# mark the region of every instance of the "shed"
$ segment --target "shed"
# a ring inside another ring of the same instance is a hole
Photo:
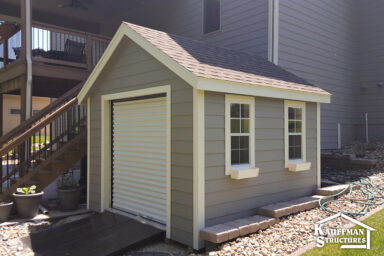
[[[117,32],[78,96],[79,102],[88,106],[88,206],[91,210],[100,211],[108,210],[140,216],[165,229],[168,238],[198,249],[203,246],[198,232],[205,227],[252,215],[263,205],[313,194],[320,184],[320,103],[330,103],[330,94],[287,71],[259,57],[228,49],[216,47],[205,43],[128,23],[123,23]]]

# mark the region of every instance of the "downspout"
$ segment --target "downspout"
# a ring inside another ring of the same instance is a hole
[[[25,0],[25,8],[26,14],[25,12],[26,24],[26,39],[25,37],[26,43],[26,57],[27,69],[26,90],[26,120],[30,118],[31,117],[32,95],[32,60],[31,55],[32,51],[31,38],[32,29],[31,24],[31,1],[29,0]]]
[[[277,65],[278,65],[278,47],[279,25],[279,0],[269,0],[269,6],[268,33],[268,60]]]

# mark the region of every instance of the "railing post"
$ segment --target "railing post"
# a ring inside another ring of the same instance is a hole
[[[86,37],[86,59],[87,67],[88,71],[91,71],[93,67],[92,60],[92,41],[90,36],[88,34]]]
[[[3,48],[4,52],[3,54],[4,58],[3,63],[4,61],[4,68],[8,63],[8,38],[4,40],[4,44]]]

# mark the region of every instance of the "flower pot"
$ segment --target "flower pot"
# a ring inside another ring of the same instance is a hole
[[[6,203],[0,203],[0,222],[4,222],[8,220],[9,217],[14,203],[13,202],[10,202]]]
[[[61,211],[73,211],[78,209],[78,205],[80,198],[81,192],[81,188],[68,188],[70,189],[57,188],[57,194],[59,199]]]
[[[13,195],[15,200],[15,202],[18,213],[21,218],[31,218],[35,217],[38,213],[39,205],[41,200],[44,193],[45,192],[39,192],[41,193],[29,194],[18,194],[14,193]]]

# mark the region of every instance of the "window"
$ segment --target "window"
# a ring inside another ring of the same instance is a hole
[[[306,110],[304,102],[289,101],[285,101],[285,163],[286,167],[291,171],[301,171],[310,169],[311,163],[306,162]]]
[[[226,174],[230,174],[231,169],[248,169],[254,167],[255,163],[254,136],[254,98],[250,97],[230,95],[226,95],[226,128],[225,126],[226,134]]]
[[[302,115],[303,109],[301,108],[292,107],[288,107],[288,134],[289,160],[296,159],[302,159],[302,129],[303,119]]]
[[[220,29],[220,0],[204,0],[204,9],[203,13],[204,17],[203,22],[203,26],[204,34],[205,34],[216,31]]]
[[[19,109],[10,109],[10,114],[15,115],[19,115],[21,112],[21,110]]]

